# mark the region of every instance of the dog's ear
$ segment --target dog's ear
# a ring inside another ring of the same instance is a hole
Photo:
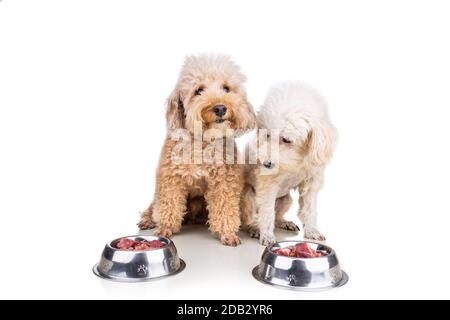
[[[337,142],[338,138],[337,130],[335,128],[329,121],[322,121],[313,126],[309,134],[308,148],[310,161],[315,165],[323,165],[327,163],[331,158]]]
[[[256,116],[253,107],[249,102],[245,96],[244,98],[244,102],[245,102],[242,106],[242,108],[239,113],[239,117],[236,118],[237,129],[243,133],[247,132],[255,128],[256,124]]]
[[[247,100],[246,103],[248,115],[247,127],[246,130],[251,130],[255,128],[256,126],[256,115],[253,107]]]
[[[180,95],[179,91],[176,87],[167,100],[166,118],[167,124],[167,129],[171,129],[171,130],[183,128],[185,127],[185,120],[184,107]]]

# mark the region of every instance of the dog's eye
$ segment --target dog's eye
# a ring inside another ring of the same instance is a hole
[[[226,93],[230,92],[230,87],[228,85],[224,85],[223,88],[223,89]]]
[[[288,144],[292,143],[292,141],[284,137],[282,138],[282,142]]]
[[[202,95],[200,94],[204,91],[204,87],[200,87],[195,91],[195,95]]]

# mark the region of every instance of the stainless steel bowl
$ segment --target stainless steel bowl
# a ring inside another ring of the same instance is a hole
[[[175,245],[170,239],[156,236],[141,236],[137,235],[125,237],[127,238],[140,241],[145,240],[149,241],[158,240],[166,244],[164,247],[149,250],[135,251],[122,250],[115,247],[116,244],[121,238],[113,240],[106,244],[100,259],[100,262],[94,266],[93,271],[96,275],[104,279],[125,282],[139,282],[176,274],[182,271],[185,267],[184,261],[179,258]]]
[[[341,270],[339,262],[335,252],[331,247],[318,243],[308,241],[282,241],[269,246],[265,250],[262,256],[260,264],[252,270],[253,276],[258,280],[263,283],[283,288],[306,291],[324,290],[341,286],[348,282],[348,277],[346,273]],[[276,254],[274,250],[295,245],[303,242],[307,242],[312,249],[326,251],[327,255],[322,257],[314,258],[298,258],[288,257]]]

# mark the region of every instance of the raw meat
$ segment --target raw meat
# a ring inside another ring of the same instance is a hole
[[[157,240],[149,241],[151,242],[144,240],[140,241],[132,240],[127,238],[123,238],[119,240],[115,246],[117,249],[133,251],[134,250],[149,250],[159,248],[161,248],[165,246],[164,242]]]
[[[277,249],[273,252],[279,255],[298,258],[311,258],[322,257],[326,255],[326,252],[321,251],[317,251],[309,247],[308,243],[299,243],[298,245]]]

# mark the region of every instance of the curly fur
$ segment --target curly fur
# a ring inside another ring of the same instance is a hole
[[[244,183],[243,170],[241,165],[237,164],[237,149],[235,144],[231,151],[235,162],[231,164],[222,162],[206,163],[196,163],[191,153],[189,163],[178,163],[173,161],[173,154],[178,152],[176,148],[177,142],[171,139],[171,132],[176,129],[187,129],[192,139],[197,122],[201,124],[203,130],[214,129],[224,138],[230,129],[246,131],[255,127],[256,119],[252,106],[248,101],[244,87],[246,79],[239,68],[228,56],[218,55],[197,55],[187,57],[180,73],[176,86],[168,98],[166,116],[168,133],[162,151],[157,171],[156,186],[154,200],[150,206],[142,215],[139,225],[141,229],[157,227],[157,234],[168,237],[179,231],[187,213],[189,213],[189,220],[196,220],[196,216],[207,213],[209,228],[213,234],[218,234],[222,243],[226,245],[236,246],[241,242],[237,235],[240,225],[240,213],[239,202]],[[219,123],[213,109],[218,104],[225,105],[228,109]],[[202,143],[202,150],[206,149],[206,143]],[[193,147],[193,138],[189,147]]]
[[[250,167],[247,173],[246,186],[241,200],[242,219],[252,236],[259,237],[262,244],[266,245],[275,241],[274,228],[278,227],[294,231],[299,229],[294,223],[284,220],[284,215],[288,210],[292,202],[290,190],[298,188],[300,206],[298,215],[303,224],[305,237],[317,240],[324,240],[323,235],[318,231],[316,218],[317,214],[316,203],[317,195],[323,184],[323,176],[325,167],[332,155],[337,139],[337,133],[328,116],[326,103],[319,93],[307,85],[296,82],[286,82],[274,86],[270,90],[264,104],[258,113],[257,119],[259,128],[278,130],[280,137],[277,157],[273,156],[269,159],[275,164],[273,168],[267,169],[262,164],[262,159],[255,165]],[[258,140],[250,142],[249,146],[256,146],[258,150],[265,150],[273,142]]]

